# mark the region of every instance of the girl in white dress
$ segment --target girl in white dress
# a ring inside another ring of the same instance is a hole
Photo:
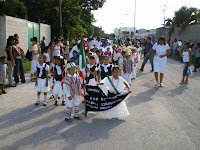
[[[111,84],[107,76],[104,80],[103,79],[100,83],[100,85],[104,85],[100,87],[105,94],[106,95],[108,95],[108,91],[115,94],[116,94],[118,90],[119,93],[127,92],[123,89],[126,87],[128,88],[130,94],[131,92],[131,90],[129,84],[120,76],[119,76],[121,72],[120,68],[117,66],[118,67],[113,67],[112,73],[112,77],[111,75],[110,78],[112,82],[116,89],[115,91],[114,87]],[[109,119],[116,118],[120,120],[124,117],[127,117],[129,114],[129,112],[126,106],[126,105],[125,101],[122,101],[122,102],[113,108],[109,110],[101,112],[101,114],[105,117]]]

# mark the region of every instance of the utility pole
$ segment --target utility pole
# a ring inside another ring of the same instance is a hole
[[[136,0],[135,1],[135,5],[134,18],[134,37],[135,39],[136,31]]]
[[[59,4],[60,18],[60,23],[61,35],[63,38],[63,34],[62,21],[62,9],[61,11],[62,0],[59,0]]]
[[[164,9],[162,11],[164,14],[164,39],[165,37],[165,27],[166,29],[165,21],[165,17],[166,9],[166,5],[162,5],[164,6]]]

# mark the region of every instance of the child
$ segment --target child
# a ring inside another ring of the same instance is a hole
[[[2,91],[2,94],[6,94],[6,92],[4,88],[4,87],[6,80],[6,71],[7,67],[6,60],[7,60],[5,56],[2,56],[0,59],[0,87]],[[1,92],[0,94],[1,96]]]
[[[108,90],[111,93],[116,94],[118,93],[116,92],[122,93],[124,92],[124,88],[127,87],[129,91],[130,94],[131,92],[131,91],[130,87],[126,81],[121,77],[119,76],[121,72],[120,67],[116,66],[117,67],[113,67],[112,72],[112,76],[109,77],[111,81],[111,82],[109,81],[108,77],[101,81],[100,85],[104,85],[101,88],[106,95],[108,95]],[[120,120],[124,117],[126,117],[130,114],[129,113],[127,109],[126,104],[123,100],[120,104],[109,110],[100,113],[103,115],[103,116],[109,119],[116,118]],[[112,82],[112,84],[110,83]],[[117,92],[115,91],[117,90]],[[116,90],[115,89],[116,87]]]
[[[86,58],[86,64],[89,64],[89,50],[86,50],[86,54],[85,52]]]
[[[124,79],[124,76],[123,65],[126,59],[126,50],[123,50],[122,52],[122,56],[119,60],[119,65],[121,68],[121,75]]]
[[[48,85],[48,76],[49,66],[45,63],[46,57],[44,54],[41,54],[38,59],[39,63],[36,66],[37,70],[36,71],[36,78],[35,89],[38,93],[37,94],[37,100],[36,105],[39,105],[40,101],[40,97],[41,93],[44,93],[44,106],[48,105],[47,104],[47,93],[50,89]]]
[[[55,70],[53,77],[53,83],[55,78],[55,83],[54,85],[53,92],[55,95],[55,103],[56,107],[58,105],[57,103],[58,99],[58,95],[61,94],[62,96],[62,103],[63,107],[65,105],[65,101],[64,97],[65,99],[64,93],[62,89],[61,83],[62,79],[63,79],[62,74],[64,70],[63,68],[64,62],[63,58],[64,57],[60,56],[58,58],[57,56]]]
[[[78,67],[79,63],[79,52],[76,50],[73,51],[73,56],[70,60],[70,62],[74,62]]]
[[[109,64],[110,60],[110,57],[107,55],[105,55],[104,58],[104,64],[103,64],[99,67],[99,71],[98,80],[99,82],[101,78],[102,81],[106,76],[107,78],[107,74],[109,77],[112,73],[111,74],[112,70],[112,66],[113,68],[112,64]]]
[[[130,55],[130,53],[126,53],[126,60],[124,62],[123,68],[124,74],[124,78],[129,84],[130,86],[131,84],[131,75],[133,67],[133,62],[130,58],[131,53]]]
[[[79,79],[77,74],[75,74],[76,70],[76,66],[75,63],[68,63],[65,68],[67,69],[67,72],[65,78],[62,80],[63,90],[66,95],[67,99],[66,104],[66,109],[65,120],[70,123],[73,121],[71,118],[72,109],[74,109],[74,118],[80,120],[82,120],[82,118],[79,114],[79,96],[83,95],[82,94],[80,78]]]
[[[101,53],[98,49],[96,52],[96,64],[97,64],[101,63],[99,62],[99,58],[101,54]]]
[[[52,60],[50,68],[51,77],[50,80],[50,86],[52,90],[52,92],[54,87],[53,80],[53,75],[55,71],[56,61],[57,56],[54,56],[52,59]],[[51,99],[55,98],[54,97],[53,93],[50,98]]]
[[[132,77],[130,78],[135,79],[136,77],[136,66],[137,58],[137,54],[136,49],[133,48],[132,51],[132,56],[131,57],[133,58],[131,58],[133,62],[132,69]]]
[[[44,53],[43,53],[46,57],[46,64],[50,65],[50,60],[49,51],[49,47],[47,45],[44,49]]]
[[[103,54],[110,56],[111,58],[111,54],[110,47],[107,47],[105,53]]]
[[[96,76],[98,69],[96,65],[95,64],[95,56],[90,56],[89,59],[89,64],[86,65],[86,70],[85,68],[86,74],[86,80],[87,82],[85,83],[92,85],[96,85]]]

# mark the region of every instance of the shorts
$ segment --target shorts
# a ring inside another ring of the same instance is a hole
[[[6,82],[6,76],[0,76],[0,84],[3,84],[3,86]]]
[[[165,72],[166,65],[167,61],[158,61],[154,59],[153,63],[154,65],[154,69],[153,67],[154,72],[159,72],[164,74]]]
[[[33,74],[37,71],[36,66],[38,62],[39,61],[33,60],[31,62],[31,68],[30,73]]]

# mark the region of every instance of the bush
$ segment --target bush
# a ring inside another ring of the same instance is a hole
[[[31,62],[27,59],[25,58],[23,61],[25,72],[25,73],[30,71],[31,67]]]

